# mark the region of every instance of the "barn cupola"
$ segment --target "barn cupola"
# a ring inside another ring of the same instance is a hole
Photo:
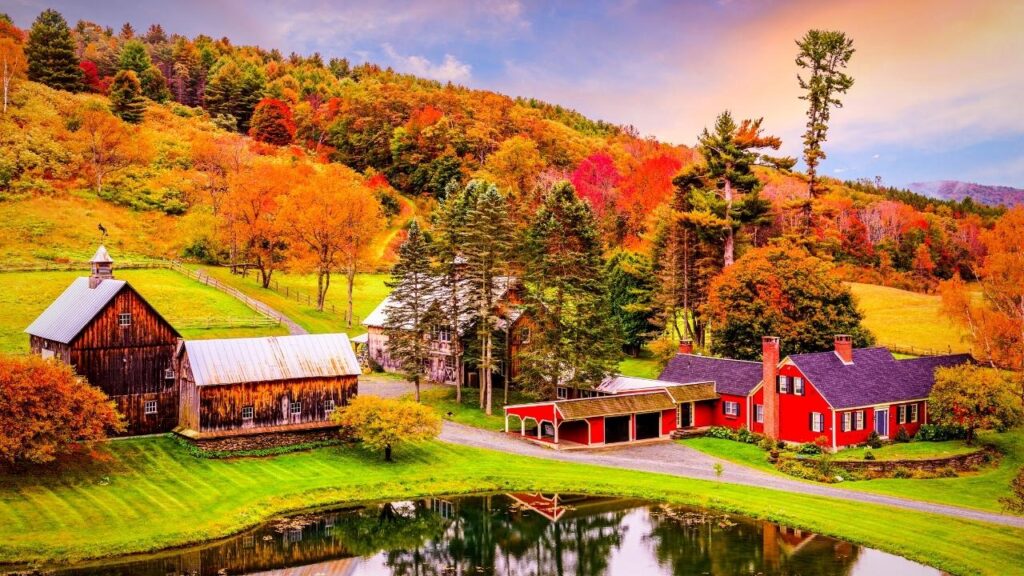
[[[852,339],[850,335],[836,335],[834,339],[834,346],[836,355],[840,358],[843,363],[847,365],[853,364],[853,350]]]
[[[104,245],[100,245],[96,252],[90,261],[91,267],[91,274],[89,278],[89,288],[95,288],[104,280],[109,279],[113,279],[113,261]]]

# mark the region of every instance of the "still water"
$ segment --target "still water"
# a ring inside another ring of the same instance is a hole
[[[628,499],[518,493],[391,502],[286,518],[226,540],[149,557],[108,562],[55,572],[62,575],[139,576],[204,575],[268,575],[281,576],[360,575],[444,576],[457,575],[737,575],[741,574],[847,576],[905,575],[910,576],[940,574],[936,570],[887,553],[766,522],[709,511]]]

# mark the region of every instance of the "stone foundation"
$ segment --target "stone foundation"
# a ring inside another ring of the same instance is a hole
[[[245,435],[235,435],[222,437],[204,438],[191,438],[182,436],[201,450],[214,452],[221,451],[229,452],[262,450],[306,443],[335,440],[341,440],[337,427],[306,430],[271,432],[264,432]]]
[[[849,471],[881,475],[890,475],[898,468],[903,468],[911,471],[936,472],[941,469],[951,468],[959,472],[974,470],[999,457],[998,453],[990,449],[982,449],[975,452],[941,458],[914,460],[838,460],[834,461],[835,465]]]

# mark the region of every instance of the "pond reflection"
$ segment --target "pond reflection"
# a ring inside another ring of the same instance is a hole
[[[769,523],[705,510],[656,504],[630,499],[520,493],[431,499],[386,503],[286,518],[218,543],[146,557],[107,562],[51,572],[63,575],[214,575],[232,574],[290,576],[336,575],[446,576],[453,575],[596,575],[600,574],[703,575],[763,574],[796,575],[939,574],[933,569],[885,553]]]

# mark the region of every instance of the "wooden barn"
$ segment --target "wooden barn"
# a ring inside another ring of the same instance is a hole
[[[105,247],[100,246],[91,261],[91,276],[76,279],[25,331],[29,334],[31,351],[44,357],[56,358],[69,364],[91,384],[101,389],[116,402],[117,408],[126,418],[128,436],[171,431],[178,421],[178,396],[173,365],[173,355],[179,334],[148,302],[125,281],[113,279],[113,262]]]
[[[332,429],[331,415],[336,408],[344,406],[357,394],[357,382],[361,369],[346,334],[318,334],[270,337],[184,341],[176,353],[180,394],[180,419],[178,432],[189,439],[200,440],[268,433],[303,432]]]

